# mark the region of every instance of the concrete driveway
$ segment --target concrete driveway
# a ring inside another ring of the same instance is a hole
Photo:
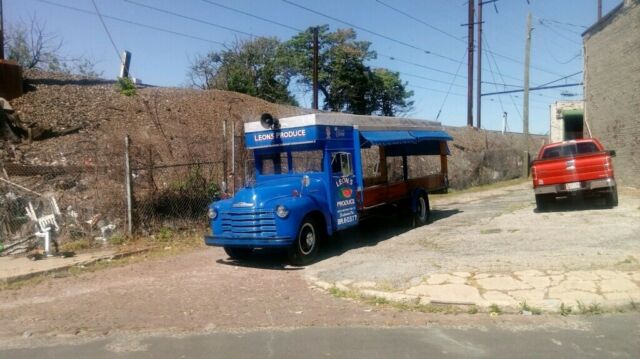
[[[589,306],[599,311],[603,307],[626,307],[640,301],[640,191],[629,188],[620,188],[620,205],[613,209],[606,208],[601,200],[559,200],[548,212],[538,213],[531,186],[528,182],[497,189],[431,197],[433,223],[417,229],[411,229],[409,219],[392,215],[375,218],[363,223],[356,229],[343,233],[325,246],[322,258],[305,272],[307,278],[321,288],[381,298],[392,301],[417,304],[444,303],[472,304],[485,308],[495,304],[510,310],[518,310],[525,303],[539,310],[559,311],[561,306],[585,312]]]

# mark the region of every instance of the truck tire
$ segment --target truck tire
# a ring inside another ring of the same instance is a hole
[[[246,248],[228,247],[224,247],[224,250],[228,256],[232,259],[241,260],[246,259],[250,257],[254,249],[250,248]]]
[[[321,239],[321,229],[316,220],[312,216],[308,216],[303,219],[294,242],[288,251],[288,258],[291,264],[297,266],[303,266],[312,262],[318,251],[319,243]]]
[[[611,208],[618,206],[618,198],[617,189],[615,186],[611,191],[606,194],[605,199],[606,205]]]
[[[535,197],[537,209],[540,212],[546,211],[548,209],[550,200],[551,199],[549,196],[541,194],[536,194]]]
[[[419,227],[428,223],[431,216],[429,200],[427,194],[421,194],[417,197],[416,202],[415,211],[413,215],[413,228]]]

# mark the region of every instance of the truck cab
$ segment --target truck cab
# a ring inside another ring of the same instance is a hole
[[[208,213],[212,235],[205,236],[205,244],[223,247],[231,258],[240,259],[249,256],[255,248],[282,248],[287,250],[290,262],[295,265],[304,265],[312,261],[317,253],[320,241],[336,232],[355,226],[375,209],[387,205],[402,205],[411,211],[415,225],[427,224],[429,217],[428,192],[446,191],[448,187],[447,169],[448,141],[452,139],[437,122],[400,118],[323,113],[284,118],[278,120],[265,113],[260,121],[245,123],[245,141],[247,149],[252,150],[255,178],[232,197],[211,203]],[[439,156],[439,172],[421,173],[412,176],[412,156]],[[389,168],[389,158],[397,166]],[[388,175],[394,171],[395,177]]]

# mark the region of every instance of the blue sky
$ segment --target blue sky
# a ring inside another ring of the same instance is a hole
[[[289,0],[303,6],[335,17],[384,36],[357,30],[359,38],[372,42],[372,48],[381,55],[369,65],[398,71],[414,93],[415,108],[409,115],[416,118],[435,119],[441,109],[439,120],[446,125],[462,126],[466,124],[466,42],[467,28],[459,25],[467,22],[467,6],[465,1],[425,0],[379,0],[417,18],[420,22],[394,11],[375,0]],[[507,89],[522,87],[526,16],[529,11],[533,16],[531,85],[539,85],[582,70],[581,31],[595,22],[597,14],[596,0],[499,0],[496,4],[498,13],[490,3],[484,6],[484,49],[491,49],[483,57],[483,81],[510,85]],[[223,48],[219,43],[230,43],[237,39],[249,39],[248,35],[144,8],[123,0],[95,0],[102,14],[189,35],[196,38],[183,37],[106,18],[105,22],[118,49],[133,52],[131,74],[149,84],[165,86],[182,86],[186,84],[186,68],[195,55]],[[106,78],[114,78],[118,75],[119,60],[97,16],[51,5],[37,0],[4,0],[4,15],[6,25],[29,19],[34,14],[64,42],[63,53],[68,56],[85,56],[95,61]],[[203,0],[130,0],[258,36],[275,36],[282,40],[290,38],[296,31],[210,4]],[[299,29],[327,23],[334,29],[349,26],[278,0],[209,0]],[[522,94],[482,97],[482,128],[497,130],[501,128],[503,110],[508,113],[508,126],[511,131],[522,131]],[[530,99],[530,132],[545,134],[549,128],[549,104],[558,99],[582,99],[582,87],[532,92]],[[46,0],[51,3],[61,4],[94,12],[91,0]],[[310,107],[311,101],[308,91],[293,86],[302,106]],[[607,12],[619,4],[621,0],[603,0],[603,13]],[[485,83],[482,93],[504,90],[505,86]],[[582,73],[565,80],[569,83],[582,82]],[[563,92],[571,93],[573,97],[562,97]]]

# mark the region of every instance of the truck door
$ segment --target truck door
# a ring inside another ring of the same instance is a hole
[[[334,229],[339,230],[344,229],[358,224],[358,215],[356,205],[356,194],[357,196],[355,176],[353,165],[353,156],[351,152],[345,151],[337,151],[331,153],[331,178],[332,182],[330,186],[332,195],[332,214]]]

